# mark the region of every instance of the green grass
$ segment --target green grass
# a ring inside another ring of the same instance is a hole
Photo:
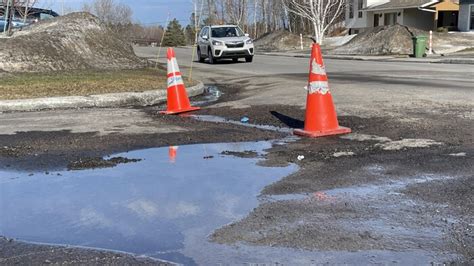
[[[166,71],[161,69],[147,68],[146,69],[106,71],[100,70],[84,70],[64,72],[42,73],[25,73],[9,75],[0,78],[0,100],[6,100],[47,97],[70,96],[82,96],[98,94],[125,92],[141,92],[149,90],[166,89]],[[187,86],[195,85],[195,82],[187,82]]]

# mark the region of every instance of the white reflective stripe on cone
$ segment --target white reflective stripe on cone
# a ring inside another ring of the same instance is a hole
[[[309,94],[318,93],[325,95],[325,94],[329,93],[329,86],[328,82],[324,81],[314,81],[309,84],[308,89]]]
[[[311,72],[314,74],[319,75],[326,75],[326,71],[324,66],[317,63],[315,59],[313,59],[311,68]]]
[[[182,85],[184,85],[184,82],[181,75],[178,75],[170,77],[168,79],[168,87]]]
[[[179,67],[177,63],[177,62],[176,58],[172,58],[172,59],[167,61],[167,70],[168,74],[179,72],[180,72]]]

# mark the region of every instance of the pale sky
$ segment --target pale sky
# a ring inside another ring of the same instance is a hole
[[[191,0],[114,0],[128,5],[132,8],[134,21],[144,24],[153,24],[158,23],[164,25],[169,13],[171,18],[177,18],[183,26],[187,25],[190,20],[190,16],[193,11],[193,5]],[[61,15],[63,4],[65,10],[79,10],[84,2],[89,3],[93,0],[39,0],[37,7],[52,9]]]

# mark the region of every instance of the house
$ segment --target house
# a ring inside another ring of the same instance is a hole
[[[459,19],[458,27],[460,31],[474,31],[474,0],[460,0]]]
[[[459,4],[453,0],[360,0],[347,0],[348,2],[346,9],[346,26],[350,31],[350,33],[357,33],[373,27],[398,24],[418,28],[424,30],[435,30],[439,28],[447,28],[451,30],[455,30],[458,24]],[[468,0],[469,2],[474,0]]]

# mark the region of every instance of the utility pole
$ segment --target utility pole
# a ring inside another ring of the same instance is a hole
[[[7,29],[7,35],[10,36],[12,35],[12,28],[13,28],[12,24],[13,17],[15,10],[15,0],[11,0],[9,8],[8,16]]]

